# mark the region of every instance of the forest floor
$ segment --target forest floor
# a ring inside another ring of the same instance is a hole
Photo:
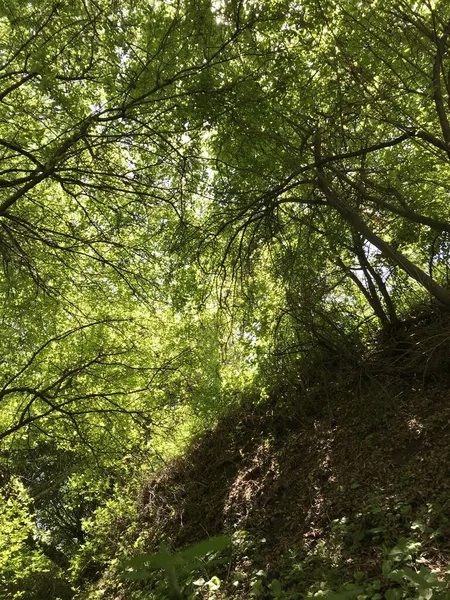
[[[307,386],[276,392],[265,402],[244,405],[195,442],[188,452],[144,485],[141,498],[142,526],[147,532],[147,547],[154,550],[163,538],[174,548],[183,548],[205,538],[225,533],[233,537],[233,555],[223,567],[206,567],[206,575],[197,582],[198,594],[218,598],[300,598],[306,595],[317,597],[340,591],[339,597],[378,598],[447,598],[446,570],[450,562],[450,316],[434,310],[422,314],[402,325],[395,338],[381,342],[363,363],[324,370]]]

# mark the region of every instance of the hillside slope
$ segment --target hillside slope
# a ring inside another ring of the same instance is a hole
[[[190,451],[142,486],[140,532],[149,551],[156,550],[162,538],[176,549],[222,533],[233,534],[233,553],[226,566],[207,571],[206,576],[218,575],[222,586],[212,595],[225,598],[263,597],[300,598],[303,594],[322,595],[328,590],[341,590],[345,597],[378,598],[447,597],[443,580],[450,557],[450,315],[434,310],[422,314],[399,327],[395,337],[383,342],[361,365],[343,365],[332,372],[322,371],[308,389],[280,390],[263,404],[247,403],[192,445]],[[206,585],[195,587],[197,596],[212,594]],[[407,568],[424,569],[416,583]],[[427,590],[420,577],[431,579]],[[128,598],[137,586],[120,597]]]

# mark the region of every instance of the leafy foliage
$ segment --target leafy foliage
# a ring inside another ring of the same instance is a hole
[[[430,2],[329,0],[209,1],[76,0],[72,2],[5,0],[0,8],[0,257],[1,261],[0,462],[7,519],[1,544],[6,550],[0,562],[16,596],[30,572],[56,578],[70,565],[73,586],[87,565],[82,562],[107,539],[105,522],[121,485],[131,485],[185,447],[187,442],[236,406],[238,389],[258,398],[318,385],[312,373],[319,363],[331,375],[342,363],[359,364],[380,335],[395,338],[418,304],[431,299],[441,307],[450,308],[448,166],[450,153],[449,6],[442,0]],[[408,570],[400,585],[418,583]],[[447,342],[439,336],[429,352]],[[282,593],[274,582],[271,595]],[[118,503],[120,514],[131,507]]]
[[[71,597],[70,588],[65,580],[63,571],[46,553],[47,548],[45,534],[40,532],[30,508],[31,500],[22,483],[17,479],[12,479],[8,485],[3,487],[0,497],[2,508],[0,519],[0,593],[5,597],[16,599],[22,598],[27,599],[54,594],[65,599]]]

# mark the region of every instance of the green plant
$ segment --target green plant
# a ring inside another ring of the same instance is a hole
[[[402,538],[393,549],[382,548],[385,559],[382,565],[382,573],[385,581],[395,583],[399,587],[391,587],[385,591],[387,600],[399,600],[403,598],[413,598],[419,600],[446,600],[450,599],[448,588],[449,581],[440,580],[435,572],[425,565],[421,565],[418,571],[415,567],[417,561],[413,560],[420,548],[421,544],[415,541]]]
[[[180,584],[180,574],[191,574],[191,582],[197,587],[206,586],[210,591],[214,591],[220,587],[220,581],[216,575],[207,581],[202,578],[192,581],[192,575],[199,566],[199,559],[206,557],[213,558],[221,551],[230,545],[231,541],[228,536],[218,536],[203,541],[172,554],[166,544],[161,544],[159,552],[152,554],[146,554],[126,559],[122,566],[122,578],[132,580],[144,580],[152,578],[155,571],[163,571],[167,581],[167,590],[171,600],[183,600],[182,586]]]

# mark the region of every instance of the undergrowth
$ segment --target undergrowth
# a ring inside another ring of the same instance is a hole
[[[264,401],[244,397],[238,410],[221,418],[217,426],[195,440],[184,454],[141,482],[138,498],[124,495],[94,514],[78,566],[80,583],[77,600],[225,600],[270,599],[291,600],[320,598],[370,600],[450,600],[450,431],[449,356],[450,324],[445,316],[439,325],[422,320],[406,329],[400,353],[387,343],[358,365],[344,365],[331,374],[319,373],[297,386],[275,386]],[[231,541],[225,548],[208,547],[208,541],[226,535]],[[199,550],[205,552],[186,562],[185,557]],[[133,575],[124,566],[128,559]]]
[[[252,598],[288,600],[323,598],[331,600],[349,599],[366,600],[400,600],[404,599],[449,600],[450,569],[443,573],[427,565],[423,544],[415,538],[400,538],[395,546],[390,547],[383,543],[377,547],[382,560],[380,573],[355,570],[349,559],[347,568],[340,568],[336,555],[337,545],[318,543],[313,553],[298,549],[291,549],[280,560],[276,574],[257,565],[264,562],[260,550],[266,539],[252,540],[246,531],[238,531],[230,538],[221,537],[210,539],[173,554],[163,545],[158,553],[142,555],[126,560],[121,566],[121,578],[127,581],[146,581],[144,588],[131,593],[130,597],[157,600],[168,598],[176,600],[228,600],[232,598]],[[356,527],[352,524],[342,520],[333,524],[333,533],[338,532],[338,537],[348,534],[353,535]],[[375,535],[384,540],[390,538],[389,517],[385,522],[381,519]],[[373,530],[359,530],[353,551],[357,557],[358,545],[366,534],[373,535]],[[415,522],[410,524],[412,530],[420,528],[421,524]]]

